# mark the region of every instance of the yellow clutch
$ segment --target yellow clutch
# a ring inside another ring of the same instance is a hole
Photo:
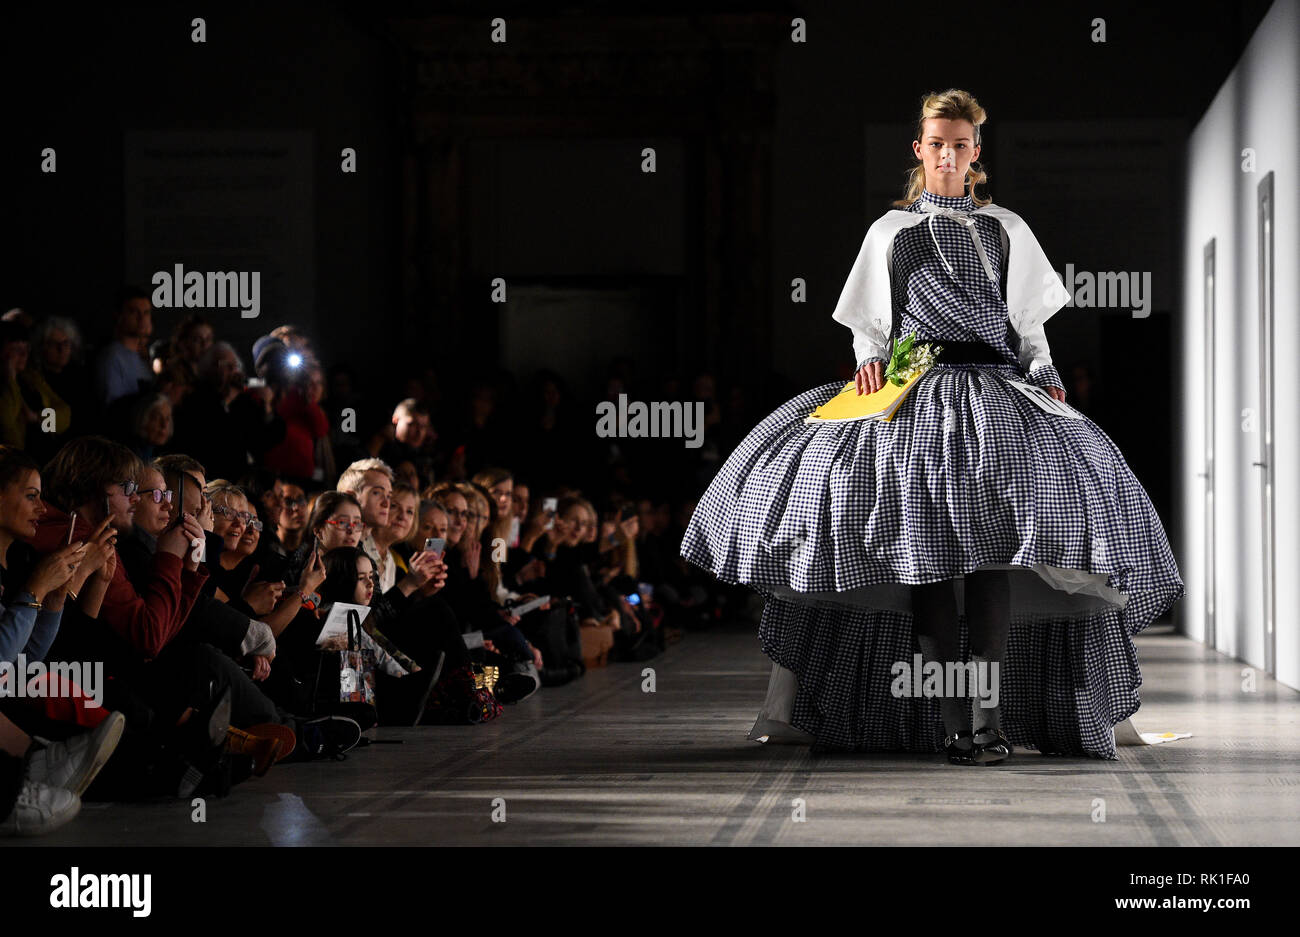
[[[805,419],[805,423],[843,422],[857,420],[876,420],[886,422],[891,421],[909,392],[928,370],[928,368],[899,387],[886,379],[884,387],[873,393],[858,395],[855,382],[850,382],[838,394],[816,409]]]

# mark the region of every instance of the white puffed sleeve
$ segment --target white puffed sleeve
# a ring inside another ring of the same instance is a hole
[[[1018,359],[1032,382],[1041,386],[1062,386],[1059,375],[1053,365],[1043,324],[1069,301],[1069,295],[1029,226],[1015,213],[999,207],[996,216],[1008,232],[1010,244],[1008,262],[1006,296],[1010,323],[1019,338]]]
[[[887,238],[884,218],[878,220],[869,228],[831,318],[852,330],[854,359],[857,366],[870,359],[888,360],[890,355],[890,341],[892,329],[892,301],[888,265],[889,248],[893,238]]]

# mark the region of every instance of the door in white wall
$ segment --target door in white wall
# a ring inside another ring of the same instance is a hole
[[[1215,620],[1215,599],[1217,576],[1215,530],[1215,327],[1215,239],[1211,238],[1205,245],[1203,257],[1203,301],[1204,353],[1203,386],[1204,442],[1204,470],[1198,474],[1205,479],[1203,520],[1205,552],[1204,560],[1205,600],[1204,641],[1206,647],[1215,649],[1217,640]]]
[[[1259,302],[1260,460],[1253,464],[1262,470],[1262,548],[1264,648],[1265,668],[1268,674],[1276,676],[1276,625],[1274,467],[1274,352],[1273,345],[1274,295],[1273,234],[1274,208],[1273,187],[1274,175],[1271,170],[1260,182],[1257,190]]]

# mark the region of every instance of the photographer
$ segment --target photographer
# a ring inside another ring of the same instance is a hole
[[[265,401],[269,392],[271,407],[283,425],[283,436],[267,450],[260,461],[266,468],[280,475],[306,480],[317,475],[317,442],[329,436],[329,422],[320,404],[324,389],[318,370],[304,352],[291,349],[278,342],[271,342],[263,348],[256,362],[256,371],[265,384],[258,394]]]

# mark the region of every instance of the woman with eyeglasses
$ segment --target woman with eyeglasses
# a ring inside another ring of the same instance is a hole
[[[302,596],[313,594],[323,580],[324,570],[319,561],[307,563],[299,572],[295,589],[287,589],[285,581],[264,581],[257,579],[260,569],[253,556],[258,546],[263,525],[254,512],[252,503],[242,489],[216,481],[205,490],[211,500],[214,519],[213,532],[222,538],[223,549],[212,573],[218,584],[217,596],[251,617],[265,622],[277,637],[289,624],[302,604]],[[259,664],[254,676],[258,680],[269,674],[269,661]],[[229,598],[237,591],[239,601]]]
[[[158,537],[152,563],[141,581],[133,583],[112,547],[105,551],[105,586],[101,602],[93,603],[94,578],[74,598],[71,590],[62,625],[48,656],[49,660],[92,661],[103,665],[105,707],[123,712],[134,741],[125,760],[113,771],[123,751],[105,769],[113,796],[132,797],[147,793],[188,797],[197,782],[189,780],[211,767],[224,749],[229,725],[251,725],[275,720],[275,710],[250,684],[251,693],[237,691],[246,678],[235,663],[207,644],[176,641],[209,574],[193,552],[192,543],[203,541],[204,532],[196,517],[185,512]],[[47,511],[39,518],[32,542],[38,553],[51,553],[67,542],[71,511],[77,513],[71,539],[82,540],[101,523],[120,536],[130,532],[140,498],[137,481],[144,466],[124,445],[89,435],[70,440],[47,465],[42,475]]]
[[[307,499],[302,488],[294,483],[281,480],[276,483],[276,489],[279,496],[279,509],[276,515],[276,532],[278,540],[286,555],[292,554],[300,547],[307,532],[308,508]]]
[[[419,723],[432,688],[442,675],[443,661],[439,656],[427,668],[392,654],[376,636],[372,618],[383,615],[372,605],[375,594],[374,569],[369,557],[356,546],[340,546],[318,557],[325,572],[320,588],[319,604],[312,608],[301,608],[284,635],[286,662],[301,679],[315,686],[314,703],[318,711],[345,711],[339,701],[340,658],[336,652],[346,647],[346,639],[334,639],[323,649],[315,644],[333,604],[340,602],[370,607],[358,639],[361,646],[375,654],[375,701],[380,723],[387,725],[414,725]]]
[[[310,563],[313,552],[319,548],[319,554],[323,555],[342,547],[358,547],[364,532],[361,504],[349,491],[325,491],[318,497],[308,525],[311,535],[305,539],[289,566],[292,571],[295,562]],[[381,646],[407,669],[412,670],[418,667],[414,660],[377,628],[377,622],[384,616],[371,614],[362,626]],[[309,606],[313,605],[311,592],[304,590],[301,603]],[[374,604],[376,609],[388,610],[388,605],[381,595]],[[315,596],[315,603],[319,604],[319,596]]]
[[[537,671],[539,682],[548,685],[558,685],[578,675],[576,669],[571,671],[555,641],[535,641],[519,626],[523,619],[496,601],[486,579],[478,575],[483,546],[476,537],[483,528],[477,514],[488,512],[484,501],[482,511],[471,507],[479,498],[471,485],[444,481],[429,492],[444,508],[447,520],[448,579],[441,595],[453,610],[465,631],[482,631],[486,647],[512,660],[529,660]],[[566,614],[566,608],[558,604],[543,611],[539,609],[528,616],[530,627],[534,619],[548,623],[547,628],[559,627],[559,618]],[[549,657],[542,648],[550,650]]]

